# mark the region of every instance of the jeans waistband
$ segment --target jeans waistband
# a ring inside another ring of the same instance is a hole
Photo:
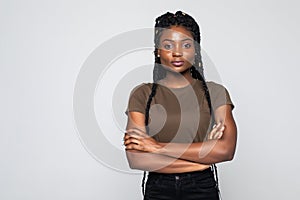
[[[193,177],[202,175],[210,173],[213,171],[211,167],[208,168],[200,171],[185,172],[181,173],[163,173],[153,172],[149,172],[149,175],[147,176],[154,176],[152,177],[159,176],[168,177],[172,178],[175,177],[176,179],[180,178],[189,177]]]

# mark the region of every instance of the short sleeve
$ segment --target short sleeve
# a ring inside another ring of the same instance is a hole
[[[229,94],[228,90],[223,86],[214,82],[207,82],[207,85],[209,90],[212,106],[214,111],[215,110],[220,106],[225,105],[231,105],[232,109],[234,109],[234,105]]]
[[[149,84],[143,83],[134,88],[131,92],[129,98],[127,108],[125,112],[126,115],[128,115],[128,112],[133,111],[140,112],[144,114],[145,114],[145,111],[148,97],[151,91],[151,87]]]

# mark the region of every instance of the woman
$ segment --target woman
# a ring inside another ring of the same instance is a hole
[[[199,26],[192,17],[185,13],[178,11],[174,14],[167,12],[156,19],[155,30],[155,64],[153,72],[153,83],[144,83],[136,87],[131,93],[127,109],[128,121],[124,141],[128,161],[131,168],[149,172],[145,190],[144,199],[182,199],[186,200],[193,199],[219,199],[219,191],[215,163],[232,160],[234,156],[237,137],[237,128],[232,113],[233,105],[226,89],[222,86],[213,82],[206,82],[203,75],[203,68],[200,50],[200,35]]]

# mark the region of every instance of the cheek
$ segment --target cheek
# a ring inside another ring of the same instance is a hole
[[[172,52],[170,51],[162,51],[161,54],[160,58],[162,59],[160,60],[164,60],[167,61],[172,59]]]
[[[194,62],[195,58],[195,52],[187,52],[184,56],[184,58],[192,63]]]

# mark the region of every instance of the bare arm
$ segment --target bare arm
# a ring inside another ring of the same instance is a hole
[[[237,130],[235,122],[232,113],[232,107],[229,105],[223,105],[216,109],[215,114],[215,119],[217,123],[221,122],[225,127],[221,138],[217,140],[210,140],[208,141],[189,144],[175,143],[159,143],[154,141],[150,138],[145,136],[143,132],[131,129],[129,131],[133,138],[128,140],[136,142],[127,144],[127,149],[134,149],[146,152],[150,152],[156,154],[163,155],[199,163],[205,164],[209,164],[227,161],[232,160],[234,156],[236,146],[237,134]],[[134,144],[138,142],[138,145]]]
[[[133,169],[137,169],[147,171],[152,171],[164,173],[178,173],[192,171],[200,170],[204,169],[208,167],[208,165],[202,165],[198,163],[184,160],[171,157],[163,155],[148,153],[132,150],[127,150],[126,153],[130,168]]]
[[[126,154],[127,158],[130,168],[134,169],[138,169],[148,171],[154,171],[164,173],[174,173],[185,172],[190,171],[201,170],[208,167],[207,165],[200,164],[192,161],[188,161],[168,156],[169,155],[163,155],[146,152],[138,150],[131,150],[127,149]],[[131,129],[138,129],[143,132],[145,132],[144,118],[144,114],[137,112],[128,112],[128,118],[126,130]]]
[[[180,144],[172,143],[166,144],[160,143],[162,146],[157,153],[174,157],[179,157],[179,158],[201,163],[208,164],[216,163],[226,161],[232,160],[234,156],[236,146],[237,134],[237,130],[235,122],[233,118],[230,105],[225,105],[218,108],[215,113],[216,119],[217,122],[221,122],[225,127],[222,137],[218,140],[211,140],[199,143],[193,143],[189,145],[185,144]]]

